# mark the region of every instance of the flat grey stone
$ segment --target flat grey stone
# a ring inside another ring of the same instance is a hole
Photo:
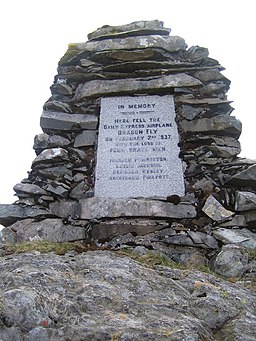
[[[169,236],[169,237],[164,239],[163,242],[169,245],[178,245],[187,246],[198,247],[206,249],[216,249],[218,246],[217,241],[211,236],[201,232],[188,231],[187,233],[183,234],[178,234],[173,236]]]
[[[81,240],[85,239],[85,230],[83,227],[66,224],[63,223],[62,220],[57,218],[53,219],[49,218],[39,222],[31,222],[31,219],[26,219],[17,222],[11,226],[12,230],[16,231],[16,242],[31,241],[37,241],[41,240],[55,242],[67,242],[72,241]]]
[[[151,233],[162,229],[168,226],[167,222],[163,220],[143,219],[124,219],[116,219],[112,220],[104,221],[100,223],[93,223],[91,233],[92,238],[101,242],[105,241],[110,240],[115,237],[117,237],[117,243],[122,244],[127,237],[122,238],[121,236],[125,235],[129,235],[132,233],[133,235],[140,236],[140,243],[143,243],[141,236],[147,235]]]
[[[32,207],[24,207],[14,204],[0,204],[0,224],[5,225],[3,226],[8,226],[19,220],[26,218],[42,218],[50,216],[52,215],[46,210]]]
[[[239,191],[237,191],[236,194],[236,198],[235,209],[236,211],[240,211],[255,210],[256,208],[256,194],[251,192]]]
[[[48,194],[45,190],[38,186],[33,184],[29,184],[17,183],[13,188],[13,190],[17,193],[25,193],[30,194],[33,196],[47,195]]]
[[[70,105],[68,103],[60,102],[62,101],[53,100],[51,99],[44,104],[43,108],[46,112],[49,111],[67,113],[71,113],[72,111]]]
[[[60,112],[44,111],[41,116],[40,121],[40,125],[42,129],[53,130],[60,130],[69,131],[77,127],[81,129],[97,129],[98,119],[96,116],[84,114],[71,114]]]
[[[227,92],[228,88],[226,84],[221,82],[219,83],[208,83],[208,84],[204,86],[199,89],[199,94],[203,97],[209,97],[215,94],[224,93],[224,94]]]
[[[159,48],[165,50],[169,52],[185,51],[187,45],[182,37],[174,36],[148,35],[143,36],[139,36],[127,37],[111,39],[106,39],[98,41],[93,41],[78,43],[70,44],[68,49],[64,55],[59,62],[59,66],[62,66],[72,64],[76,60],[79,55],[87,52],[94,53],[105,51],[122,50],[129,50],[133,51],[137,49]]]
[[[256,189],[256,164],[253,164],[246,169],[236,174],[229,179],[228,180],[226,183],[227,184],[239,188],[243,186],[248,186],[252,188],[252,189]],[[255,160],[252,161],[255,162]]]
[[[221,132],[227,134],[231,136],[238,137],[240,136],[242,127],[241,122],[232,116],[226,115],[219,115],[212,118],[203,118],[195,120],[189,121],[182,121],[181,124],[182,129],[187,133],[201,133],[208,132],[206,133],[213,132]]]
[[[164,28],[162,21],[154,20],[150,21],[137,21],[126,25],[116,26],[112,26],[106,25],[88,34],[88,40],[99,39],[110,37],[115,38],[115,37],[126,36],[126,35],[130,36],[139,35],[159,34],[168,35],[172,29]]]
[[[126,79],[104,80],[95,80],[87,82],[78,86],[74,98],[75,101],[79,101],[85,98],[93,97],[111,94],[133,94],[140,91],[146,92],[151,90],[158,91],[171,88],[178,87],[186,86],[190,87],[196,86],[200,86],[201,82],[192,77],[185,74],[174,74],[172,75],[164,76],[156,78],[132,78]]]
[[[76,201],[71,201],[63,200],[61,201],[56,201],[52,203],[49,204],[49,209],[51,213],[59,217],[64,218],[70,217],[74,219],[76,219],[80,218],[81,213],[81,209],[80,204]]]
[[[229,218],[233,216],[235,213],[231,211],[226,209],[211,195],[206,199],[206,200],[204,205],[202,209],[203,212],[213,220],[216,221],[220,222]]]
[[[49,184],[45,186],[45,189],[49,192],[56,195],[61,197],[63,198],[67,198],[69,193],[69,190],[60,185],[53,185]]]
[[[21,219],[24,215],[24,208],[14,204],[0,204],[0,224],[6,226],[10,225],[17,220]]]
[[[102,41],[92,41],[81,43],[74,44],[73,48],[80,52],[85,51],[92,52],[94,53],[98,51],[109,50],[118,50],[122,49],[132,50],[142,48],[161,48],[169,52],[174,52],[186,49],[187,45],[182,37],[174,36],[169,36],[151,35],[149,36],[139,36],[110,39],[105,39]]]
[[[69,160],[68,153],[65,149],[61,148],[50,148],[42,151],[32,162],[32,167],[36,166],[37,164],[44,163],[50,163],[48,162],[55,163],[61,161],[63,161],[64,162]]]
[[[55,83],[50,87],[52,94],[64,95],[71,96],[73,93],[72,87],[67,84],[63,83]]]
[[[240,146],[238,147],[218,146],[220,145],[218,145],[213,143],[209,146],[209,150],[213,152],[217,157],[224,158],[228,158],[233,157],[237,155],[241,152],[241,150]]]
[[[248,256],[243,253],[240,247],[233,245],[224,245],[219,253],[215,257],[211,259],[210,264],[211,269],[218,274],[226,278],[231,277],[231,278],[236,277],[241,277],[249,269],[248,262]]]
[[[192,120],[199,115],[204,112],[203,108],[199,107],[195,107],[190,105],[182,105],[181,109],[182,111],[181,115],[188,120]]]
[[[230,84],[230,81],[218,70],[214,69],[212,70],[208,70],[196,71],[198,72],[194,73],[194,77],[198,79],[202,82],[205,82],[216,81],[220,80],[228,84]]]
[[[96,138],[97,134],[95,130],[86,130],[76,136],[74,143],[74,147],[91,146],[95,144],[96,142]]]
[[[207,247],[214,249],[218,248],[218,244],[215,238],[210,235],[203,232],[195,231],[187,231],[187,233],[196,245],[197,244],[203,244]]]
[[[68,146],[70,143],[69,139],[62,137],[64,136],[54,135],[50,135],[43,133],[35,136],[34,141],[33,149],[38,150],[48,149],[50,148],[57,147],[61,147]]]
[[[89,187],[86,181],[82,181],[76,186],[72,189],[69,195],[70,199],[71,198],[79,199],[84,198],[85,193],[88,191]]]
[[[72,177],[72,170],[64,166],[58,165],[60,166],[53,167],[49,167],[45,168],[37,169],[36,173],[46,178],[48,178],[54,180],[61,178],[67,177],[68,176]]]
[[[196,45],[197,46],[191,46],[186,52],[186,58],[188,61],[197,62],[208,58],[209,52],[207,48]]]
[[[78,200],[81,205],[81,219],[95,219],[117,217],[146,217],[151,216],[151,217],[174,218],[194,218],[196,215],[196,211],[194,206],[186,203],[181,203],[177,205],[171,204],[171,203],[153,200],[133,199],[122,199],[100,198],[95,197],[91,198]]]
[[[246,227],[246,221],[244,215],[236,215],[232,217],[231,218],[231,219],[227,221],[223,222],[218,225],[220,227],[228,227],[226,228],[233,227]]]
[[[243,247],[256,250],[256,237],[255,233],[254,233],[249,230],[245,228],[241,229],[233,229],[219,228],[213,231],[213,236],[220,241],[225,244],[236,244],[242,247]]]
[[[12,227],[4,227],[1,232],[1,243],[6,244],[12,244],[16,243],[16,233],[10,228]],[[32,219],[31,221],[33,221]]]

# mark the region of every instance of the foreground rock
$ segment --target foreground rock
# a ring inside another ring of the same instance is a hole
[[[14,255],[2,258],[0,265],[1,280],[0,285],[1,300],[0,311],[0,339],[4,341],[15,340],[43,341],[114,340],[189,340],[193,341],[200,340],[253,340],[256,326],[255,311],[255,293],[239,284],[229,283],[198,271],[179,270],[163,266],[157,266],[153,269],[128,258],[109,251],[98,251],[79,254],[70,252],[63,256],[58,256],[52,253],[42,254],[38,252]]]

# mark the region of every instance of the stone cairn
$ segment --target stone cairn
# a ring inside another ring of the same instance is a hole
[[[182,38],[170,35],[170,29],[164,27],[162,22],[156,20],[136,22],[118,27],[104,26],[89,34],[87,42],[70,44],[67,51],[58,63],[58,72],[51,87],[52,95],[44,105],[40,123],[43,133],[35,136],[33,147],[37,156],[33,161],[28,177],[13,187],[18,199],[13,205],[0,205],[0,223],[5,226],[2,232],[3,242],[21,242],[26,240],[79,241],[91,242],[117,247],[123,245],[137,246],[160,250],[173,255],[174,260],[182,261],[185,250],[198,250],[208,257],[223,246],[256,248],[255,230],[256,216],[256,161],[239,158],[241,122],[231,115],[233,110],[226,96],[230,82],[221,72],[224,68],[216,60],[209,57],[207,49],[199,46],[188,47]],[[180,156],[184,168],[185,197],[170,194],[167,198],[128,198],[124,199],[98,198],[94,195],[95,173],[101,98],[117,96],[137,96],[142,95],[172,95],[174,99],[179,138]]]

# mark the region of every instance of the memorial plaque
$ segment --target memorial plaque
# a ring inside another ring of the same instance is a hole
[[[163,96],[112,97],[101,99],[101,108],[96,169],[95,196],[99,197],[120,198],[153,197],[166,197],[175,194],[183,196],[185,191],[182,164],[179,154],[179,149],[178,145],[179,139],[177,125],[175,121],[175,113],[173,95]]]

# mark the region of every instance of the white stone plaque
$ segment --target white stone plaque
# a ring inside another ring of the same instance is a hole
[[[179,139],[177,125],[175,121],[175,113],[173,95],[163,96],[112,97],[101,99],[101,107],[95,185],[95,196],[99,197],[120,198],[155,197],[166,197],[175,194],[183,197],[185,190],[182,163],[178,155],[180,151],[178,145]]]

